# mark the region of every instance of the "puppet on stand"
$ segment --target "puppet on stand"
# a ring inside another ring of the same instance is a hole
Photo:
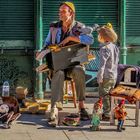
[[[126,117],[127,113],[125,107],[125,100],[121,100],[121,101],[117,107],[115,107],[114,111],[116,119],[118,120],[117,131],[120,132],[123,130],[125,130],[124,126],[123,128],[124,121]]]
[[[93,131],[99,131],[101,129],[100,126],[100,122],[102,115],[102,105],[103,107],[102,102],[102,98],[101,98],[94,104],[92,117],[91,124],[92,126],[89,128]]]

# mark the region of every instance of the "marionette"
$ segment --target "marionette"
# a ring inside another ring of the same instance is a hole
[[[0,122],[2,123],[1,127],[6,129],[10,128],[11,123],[19,118],[21,114],[18,112],[17,113],[17,109],[13,109],[17,107],[13,106],[13,104],[7,103],[5,100],[9,99],[8,98],[9,97],[5,97],[1,98],[0,96]],[[10,96],[9,98],[10,101]],[[4,102],[3,100],[4,99]]]
[[[123,126],[127,113],[125,107],[125,100],[121,100],[119,104],[117,104],[119,105],[115,107],[114,111],[116,119],[118,120],[117,131],[120,132],[123,130],[125,130],[125,128]]]
[[[89,128],[93,131],[99,131],[101,129],[100,126],[100,122],[102,115],[102,106],[103,108],[102,102],[102,98],[100,98],[94,105],[93,110],[91,124],[92,126]]]

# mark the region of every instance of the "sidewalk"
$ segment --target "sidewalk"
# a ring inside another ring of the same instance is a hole
[[[16,123],[11,126],[11,129],[1,129],[0,127],[0,140],[107,140],[111,139],[112,140],[136,140],[140,139],[140,127],[134,127],[134,121],[132,120],[126,120],[125,124],[126,128],[126,130],[122,132],[116,132],[116,126],[110,126],[109,122],[101,122],[101,131],[90,131],[89,126],[90,128],[90,121],[83,122],[82,121],[80,126],[76,127],[65,126],[60,123],[60,124],[61,125],[56,128],[51,128],[47,127],[46,118],[48,117],[44,115],[21,114],[23,115],[20,118]],[[62,117],[69,113],[75,113],[79,110],[71,107],[73,107],[73,103],[67,103],[69,104],[64,104],[64,110],[60,112],[61,119]],[[94,97],[95,98],[87,98],[86,100],[86,104],[88,112],[91,114],[93,105],[93,103],[98,99]],[[130,109],[127,109],[128,114],[128,118],[134,118],[134,111],[136,110],[128,108]],[[48,113],[45,114],[48,115]]]

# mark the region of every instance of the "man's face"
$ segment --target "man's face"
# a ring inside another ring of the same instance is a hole
[[[72,13],[71,10],[68,6],[64,5],[62,5],[59,9],[59,20],[67,22],[65,21],[67,21],[72,17]]]

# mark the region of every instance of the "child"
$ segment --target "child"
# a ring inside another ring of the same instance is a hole
[[[100,129],[100,122],[102,114],[102,98],[100,98],[94,105],[92,116],[92,118],[91,122],[92,126],[90,127],[92,131],[99,131]]]
[[[117,107],[116,106],[114,110],[115,116],[118,120],[118,122],[117,131],[120,132],[123,130],[125,130],[125,128],[123,126],[125,118],[127,114],[127,111],[126,113],[124,102],[125,104],[125,100],[121,100],[121,101]]]
[[[100,63],[99,70],[97,76],[97,81],[99,85],[99,96],[103,98],[103,111],[102,120],[107,121],[111,120],[110,119],[110,109],[111,111],[110,104],[110,97],[109,95],[110,89],[114,88],[115,82],[116,84],[117,74],[117,69],[119,58],[119,50],[115,44],[115,43],[117,40],[117,35],[113,29],[111,24],[109,22],[108,24],[101,27],[100,28],[98,31],[98,40],[101,44],[100,53]]]

